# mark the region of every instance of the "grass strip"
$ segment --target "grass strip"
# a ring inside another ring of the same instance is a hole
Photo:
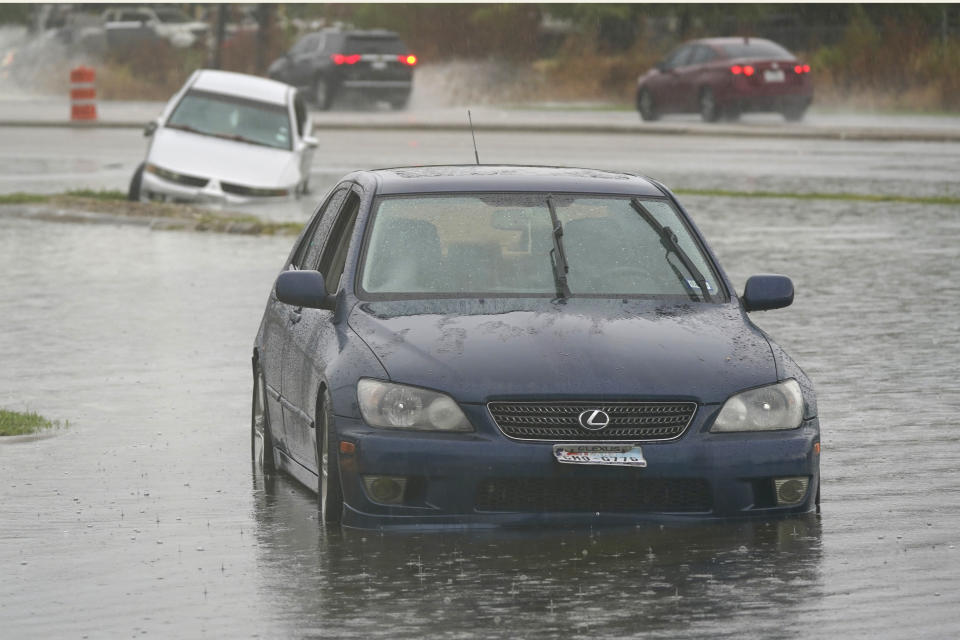
[[[31,434],[46,429],[55,428],[61,425],[57,422],[53,422],[34,412],[20,412],[0,409],[0,436],[10,436]]]
[[[683,195],[724,197],[763,198],[782,198],[806,200],[822,200],[899,203],[933,205],[960,205],[960,197],[942,196],[919,197],[882,194],[830,193],[790,193],[766,191],[740,191],[716,189],[674,189],[674,194]]]

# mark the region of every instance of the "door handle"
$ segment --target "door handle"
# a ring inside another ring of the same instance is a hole
[[[301,320],[302,314],[301,308],[297,308],[290,311],[288,316],[291,324],[296,324]]]

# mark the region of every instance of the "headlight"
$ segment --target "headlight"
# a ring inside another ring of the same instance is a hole
[[[454,400],[448,396],[437,392],[410,386],[391,383],[370,379],[361,379],[357,387],[359,406],[364,419],[370,426],[383,428],[440,431],[473,431],[472,426]]]
[[[711,429],[712,432],[762,431],[770,430],[783,430],[796,428],[801,425],[803,414],[803,400],[800,387],[796,380],[791,379],[783,382],[742,392],[731,397],[726,401]]]

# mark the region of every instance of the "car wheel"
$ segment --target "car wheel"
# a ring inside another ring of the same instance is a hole
[[[390,105],[393,110],[402,110],[406,108],[409,100],[409,96],[404,96],[403,98],[391,100]]]
[[[327,110],[330,108],[332,99],[332,93],[328,85],[322,77],[317,77],[314,82],[312,93],[313,102],[320,110]]]
[[[127,199],[130,201],[139,201],[141,197],[141,190],[142,176],[144,168],[144,163],[141,163],[135,171],[130,182],[128,190]]]
[[[705,122],[716,122],[719,117],[720,112],[713,91],[708,87],[701,89],[699,101],[701,118]]]
[[[659,119],[660,115],[656,108],[652,94],[646,89],[641,89],[637,96],[636,103],[637,109],[643,121],[654,121]]]
[[[340,522],[343,508],[343,499],[340,481],[338,453],[335,445],[336,439],[332,426],[329,396],[325,393],[317,408],[317,440],[318,484],[318,498],[322,521],[328,524],[336,524]]]
[[[797,122],[802,120],[805,114],[806,106],[795,105],[786,107],[783,109],[782,114],[786,121],[793,122]]]
[[[265,474],[272,473],[275,469],[274,451],[267,407],[266,387],[264,377],[259,366],[256,362],[253,369],[254,377],[251,425],[251,452],[254,471],[258,470]]]

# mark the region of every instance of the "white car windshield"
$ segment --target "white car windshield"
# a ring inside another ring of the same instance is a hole
[[[291,150],[291,129],[288,111],[285,105],[267,103],[226,95],[197,90],[191,90],[186,93],[166,123],[166,127],[184,130],[203,135],[215,136],[240,142]]]
[[[361,272],[361,292],[379,298],[421,296],[453,297],[466,295],[499,296],[555,296],[560,288],[555,229],[546,194],[518,193],[382,196],[375,205]],[[627,296],[685,300],[723,300],[716,273],[673,205],[663,198],[557,194],[548,197],[563,231],[560,240],[569,269],[567,281],[570,296]],[[676,245],[663,241],[664,226],[676,236]],[[709,295],[702,296],[699,281],[705,285]]]

